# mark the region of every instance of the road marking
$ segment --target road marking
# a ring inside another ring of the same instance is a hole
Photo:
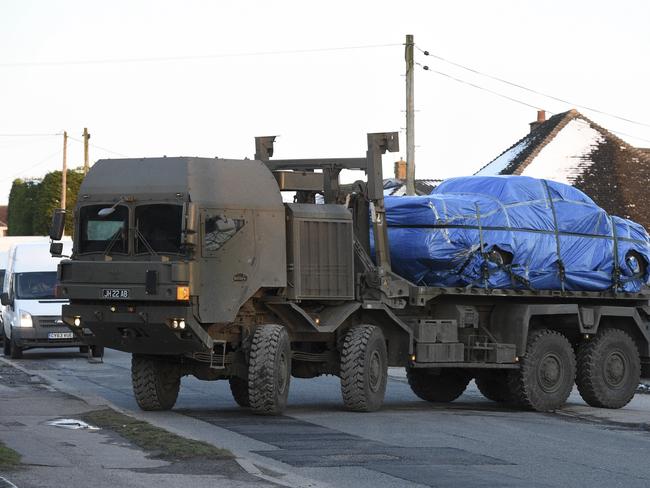
[[[0,488],[18,488],[17,486],[5,478],[0,476]]]

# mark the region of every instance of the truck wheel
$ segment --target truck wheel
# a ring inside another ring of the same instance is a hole
[[[140,408],[147,411],[158,410],[169,410],[174,406],[179,392],[181,375],[179,365],[144,357],[134,354],[132,357],[132,382],[135,398]]]
[[[546,329],[542,329],[529,333],[525,355],[520,360],[520,369],[509,373],[508,383],[516,404],[538,411],[553,411],[563,406],[573,387],[575,377],[576,365],[575,356],[571,345],[565,336],[557,332]]]
[[[491,371],[485,371],[478,374],[475,379],[475,382],[479,390],[483,395],[486,398],[492,401],[502,403],[508,403],[513,401],[513,396],[508,384],[508,370],[493,370]]]
[[[250,401],[249,394],[248,381],[238,377],[230,377],[229,380],[230,389],[233,397],[235,401],[239,406],[244,407],[250,407]]]
[[[95,345],[91,346],[90,345],[91,355],[94,358],[102,358],[104,354],[104,346]]]
[[[345,336],[341,352],[341,365],[340,370],[341,388],[344,404],[347,409],[355,411],[375,411],[382,407],[385,394],[388,373],[387,368],[387,352],[384,336],[380,328],[372,325],[359,325],[351,328]]]
[[[632,338],[624,331],[616,329],[605,329],[588,342],[581,344],[578,353],[578,370],[576,382],[581,397],[591,406],[603,408],[620,408],[626,405],[633,397],[640,380],[640,359],[638,350]]]
[[[450,402],[458,398],[465,390],[471,378],[469,374],[462,370],[437,368],[433,369],[411,368],[407,366],[406,370],[408,382],[413,392],[420,398],[429,402]]]
[[[279,325],[267,324],[257,328],[253,336],[249,358],[248,389],[250,406],[254,412],[259,414],[274,415],[280,414],[286,407],[290,383],[291,371],[291,352],[289,338],[286,328]]]

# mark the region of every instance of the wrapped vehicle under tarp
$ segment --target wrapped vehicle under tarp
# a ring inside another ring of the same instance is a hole
[[[470,287],[538,290],[639,292],[648,279],[648,264],[650,260],[650,238],[642,226],[625,219],[609,215],[582,192],[568,185],[524,176],[475,176],[447,179],[428,196],[402,197],[389,197],[385,199],[392,270],[416,284],[441,287]]]

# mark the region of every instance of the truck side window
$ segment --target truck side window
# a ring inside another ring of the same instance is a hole
[[[233,219],[224,215],[206,216],[204,227],[204,247],[206,251],[217,251],[241,229],[246,222],[242,219]]]

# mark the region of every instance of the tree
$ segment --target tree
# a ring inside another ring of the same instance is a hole
[[[29,235],[34,235],[32,224],[33,222],[34,202],[38,189],[39,181],[16,179],[13,183],[10,193],[8,205],[8,235],[12,236]]]
[[[61,171],[55,171],[47,174],[39,181],[31,181],[15,180],[10,193],[8,215],[8,235],[48,235],[54,209],[60,208],[61,182]],[[75,206],[80,185],[84,177],[82,169],[67,170],[66,208],[71,209]],[[73,227],[73,218],[67,218],[65,231],[67,235],[72,235]]]

